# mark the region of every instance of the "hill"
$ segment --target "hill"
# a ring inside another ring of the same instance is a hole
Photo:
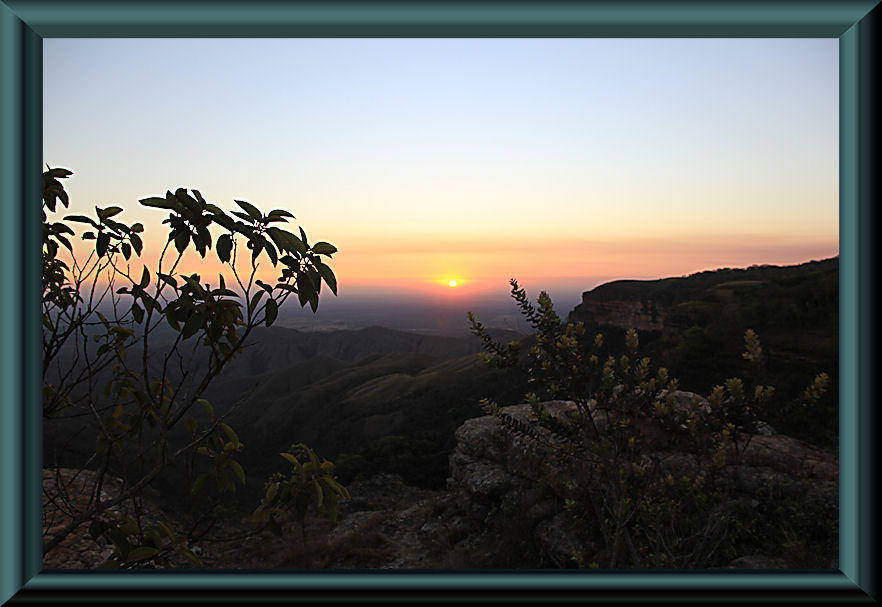
[[[626,280],[607,283],[583,294],[582,301],[569,315],[570,322],[583,321],[589,329],[607,332],[609,338],[621,342],[624,329],[637,328],[648,355],[665,366],[691,390],[706,392],[729,377],[746,375],[753,372],[741,358],[744,332],[750,328],[759,334],[765,354],[762,381],[774,384],[782,401],[795,399],[818,371],[828,373],[833,381],[831,393],[836,395],[838,388],[838,257],[791,266],[754,266],[742,269],[727,268],[680,277],[648,281]],[[835,409],[802,413],[784,408],[772,422],[790,435],[830,447],[836,442]]]

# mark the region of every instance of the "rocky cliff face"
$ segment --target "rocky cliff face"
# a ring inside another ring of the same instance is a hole
[[[686,329],[693,325],[706,326],[722,317],[733,318],[741,316],[751,324],[761,324],[774,316],[774,323],[793,328],[817,325],[826,326],[837,299],[838,257],[790,266],[754,266],[739,269],[725,268],[697,273],[687,276],[650,280],[618,280],[603,284],[583,293],[581,302],[570,314],[570,321],[641,330],[669,330]]]
[[[609,300],[601,299],[592,296],[593,291],[583,293],[582,302],[571,311],[569,318],[569,322],[581,322],[603,326],[615,326],[625,328],[633,328],[639,331],[646,330],[661,330],[665,328],[665,319],[667,315],[667,310],[658,306],[654,301],[637,301],[618,299]]]

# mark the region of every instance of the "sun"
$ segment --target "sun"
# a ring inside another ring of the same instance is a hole
[[[455,287],[457,286],[457,282],[455,280],[451,280],[448,282],[448,286],[451,287]]]

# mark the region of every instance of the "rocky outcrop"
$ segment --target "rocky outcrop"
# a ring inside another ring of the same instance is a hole
[[[585,542],[576,522],[561,506],[558,496],[539,493],[536,480],[543,453],[534,440],[505,429],[497,417],[487,416],[466,421],[456,432],[456,446],[450,458],[451,477],[448,481],[450,489],[460,496],[459,505],[470,519],[480,520],[492,512],[505,511],[507,517],[516,519],[522,532],[526,532],[542,563],[548,566],[569,567],[576,565],[573,555],[592,554],[596,547]],[[804,442],[779,434],[766,424],[761,424],[760,435],[752,435],[739,463],[727,465],[725,471],[738,493],[751,500],[761,491],[774,488],[788,498],[811,499],[834,505],[838,499],[838,463],[834,457]],[[502,408],[500,415],[524,424],[532,424],[529,404]],[[574,403],[556,401],[544,404],[552,415],[562,416],[575,409]],[[763,557],[762,563],[774,563],[776,568],[789,566],[785,559],[775,557]],[[743,569],[758,560],[747,555],[731,566]],[[677,392],[677,401],[682,407],[692,400],[693,393]],[[669,460],[678,458],[678,454],[665,454]]]
[[[638,301],[618,299],[601,299],[593,295],[593,291],[583,293],[582,302],[573,309],[569,316],[569,322],[583,322],[587,324],[602,326],[614,326],[624,328],[632,328],[639,331],[664,329],[667,310],[652,301]]]
[[[467,420],[455,433],[456,444],[451,456],[447,491],[434,491],[406,486],[398,475],[385,473],[349,484],[352,499],[341,507],[339,524],[332,528],[325,522],[310,518],[304,530],[290,524],[282,538],[266,533],[241,540],[201,545],[200,557],[208,568],[385,569],[471,569],[568,568],[587,565],[600,548],[591,541],[597,534],[585,533],[585,523],[576,520],[545,482],[540,482],[546,451],[555,444],[555,437],[534,422],[529,404],[504,407],[498,416],[484,416]],[[737,493],[756,508],[770,489],[799,502],[812,501],[835,506],[838,498],[838,465],[835,457],[808,444],[780,434],[765,425],[759,434],[751,436],[742,458],[724,468]],[[93,568],[110,553],[95,546],[83,528],[45,558],[45,565],[52,568]],[[783,554],[743,553],[727,565],[733,569],[775,569],[800,567]],[[564,417],[576,410],[573,402],[551,401],[544,406],[553,416]],[[685,408],[696,396],[690,392],[675,392],[675,404]],[[669,461],[689,462],[690,453],[665,453]],[[221,535],[236,536],[248,525],[234,524]],[[836,568],[835,554],[823,561]],[[46,501],[46,513],[53,514],[51,501]],[[659,446],[667,443],[657,436]]]

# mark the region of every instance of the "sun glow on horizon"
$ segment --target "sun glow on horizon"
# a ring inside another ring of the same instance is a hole
[[[44,46],[43,158],[75,172],[64,184],[72,205],[57,214],[92,214],[93,205],[120,204],[126,211],[121,221],[143,223],[143,253],[127,261],[127,273],[137,279],[144,264],[152,271],[169,240],[164,211],[137,205],[137,200],[179,187],[197,187],[207,200],[230,212],[239,198],[250,201],[263,212],[279,207],[297,216],[283,228],[296,235],[301,224],[312,242],[327,241],[339,250],[326,262],[336,276],[340,299],[418,298],[452,304],[508,296],[508,278],[538,289],[557,284],[579,293],[601,280],[673,277],[715,268],[794,264],[838,255],[838,42],[833,39],[46,39]],[[203,281],[237,283],[213,247],[203,259],[191,246],[174,269],[174,276],[199,274]],[[254,268],[242,242],[236,273],[275,285],[281,269],[262,251]],[[87,256],[96,244],[77,233],[73,248]],[[187,132],[186,142],[168,151],[167,139]],[[119,157],[138,172],[120,172]],[[163,268],[173,262],[174,246],[168,248]],[[172,88],[182,95],[143,94]]]

